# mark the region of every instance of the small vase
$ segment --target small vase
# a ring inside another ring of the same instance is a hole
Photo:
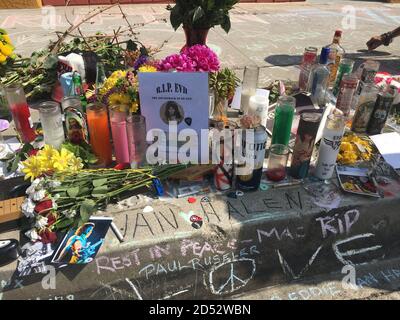
[[[228,100],[226,99],[216,98],[214,107],[213,114],[212,118],[217,121],[222,121],[227,118],[227,114]]]
[[[207,38],[209,30],[210,29],[193,29],[189,27],[184,26],[183,28],[185,33],[186,43],[182,48],[181,53],[185,48],[193,46],[198,44],[202,45],[206,45]]]

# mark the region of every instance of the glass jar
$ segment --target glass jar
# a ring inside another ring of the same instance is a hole
[[[117,106],[110,107],[110,121],[113,141],[115,157],[118,164],[123,164],[130,163],[130,157],[128,140],[127,127],[127,121],[128,115],[126,111],[120,111],[123,110],[128,110],[128,108],[121,107]]]
[[[39,104],[39,111],[40,121],[42,125],[44,140],[45,143],[50,145],[57,149],[58,149],[65,140],[65,138],[62,120],[62,115],[61,111],[60,106],[57,102],[51,101],[46,101]]]
[[[24,143],[28,143],[34,141],[36,137],[35,130],[34,130],[30,112],[26,99],[24,91],[22,86],[18,85],[12,85],[5,88],[5,92],[10,109],[12,114],[16,129],[21,138]]]
[[[110,138],[110,132],[108,119],[108,115],[106,106],[99,102],[95,102],[87,106],[87,120],[89,132],[91,146],[94,153],[98,159],[98,164],[103,166],[107,166],[111,164],[112,160],[112,148]]]
[[[288,160],[290,149],[285,145],[279,144],[275,144],[270,147],[266,177],[271,181],[277,182],[282,180],[286,178],[286,168]]]
[[[242,84],[241,97],[240,113],[244,115],[248,114],[247,113],[251,96],[255,95],[258,83],[259,73],[259,67],[257,66],[246,66],[244,72]]]
[[[145,117],[138,115],[132,115],[127,118],[127,132],[129,152],[131,167],[136,168],[141,167],[145,163],[146,157],[147,146],[146,135],[146,128]]]

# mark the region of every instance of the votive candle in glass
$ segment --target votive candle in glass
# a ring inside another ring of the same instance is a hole
[[[128,141],[127,128],[127,118],[128,116],[126,112],[118,111],[122,108],[111,108],[110,113],[110,121],[113,141],[115,157],[118,164],[130,163],[130,158]]]
[[[45,143],[50,145],[57,149],[58,149],[65,140],[64,127],[63,129],[62,116],[61,109],[59,103],[52,101],[46,101],[39,104],[39,111],[40,121],[42,125],[44,140]]]
[[[146,157],[147,146],[146,137],[146,129],[145,118],[140,115],[132,115],[127,118],[127,131],[129,151],[131,167],[133,168],[137,168],[143,165],[145,161]]]

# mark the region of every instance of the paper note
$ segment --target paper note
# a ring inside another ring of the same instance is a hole
[[[370,137],[381,154],[387,163],[388,163],[395,169],[400,169],[400,135],[396,131],[391,133],[386,133],[375,135]]]

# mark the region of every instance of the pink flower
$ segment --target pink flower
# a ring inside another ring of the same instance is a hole
[[[206,46],[204,45],[195,45],[191,47],[187,47],[183,50],[182,55],[186,55],[190,59],[193,61],[193,64],[197,71],[202,72],[217,72],[220,68],[220,63],[216,53]]]
[[[194,67],[194,63],[184,54],[173,54],[160,61],[157,67],[159,71],[170,71],[175,70],[181,72],[192,72],[196,71]]]

